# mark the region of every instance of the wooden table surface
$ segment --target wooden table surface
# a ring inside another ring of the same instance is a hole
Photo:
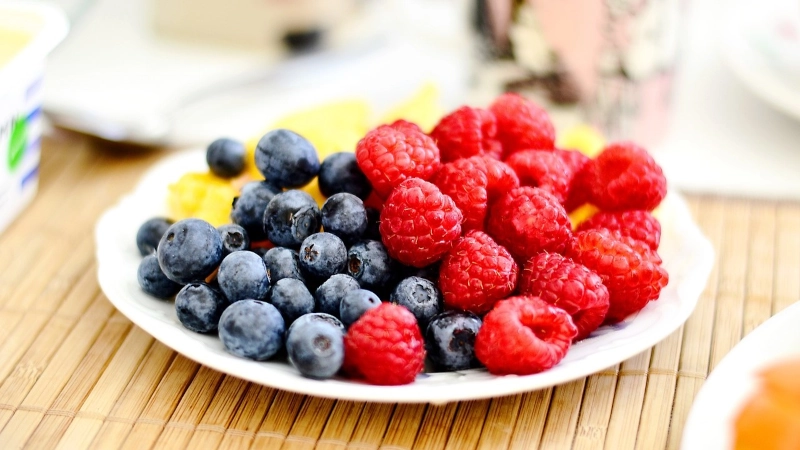
[[[44,142],[39,193],[31,206],[0,236],[0,371],[0,449],[167,448],[405,449],[606,448],[615,450],[677,448],[690,407],[707,374],[745,334],[800,297],[800,204],[687,195],[693,215],[716,249],[716,264],[696,309],[685,325],[657,346],[600,373],[558,387],[506,397],[436,406],[421,404],[374,404],[314,398],[280,391],[227,376],[183,358],[136,327],[111,305],[98,287],[93,228],[99,215],[135,185],[137,178],[164,153],[119,146],[62,132]]]

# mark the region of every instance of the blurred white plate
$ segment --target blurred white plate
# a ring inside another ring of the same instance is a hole
[[[725,450],[733,448],[733,425],[742,403],[756,390],[756,373],[770,364],[785,358],[800,357],[800,329],[797,325],[800,321],[800,301],[770,318],[742,339],[724,358],[712,372],[697,395],[695,399],[684,429],[682,444],[682,450]]]
[[[304,394],[357,401],[438,403],[500,396],[549,387],[589,375],[627,359],[656,344],[682,325],[694,309],[708,278],[714,259],[712,246],[694,223],[684,202],[678,194],[670,191],[661,208],[660,215],[663,231],[660,252],[671,279],[658,300],[651,303],[638,314],[615,326],[601,328],[591,337],[573,346],[563,361],[549,371],[529,376],[494,376],[483,370],[469,370],[465,372],[421,374],[413,384],[393,387],[373,386],[341,379],[321,381],[301,377],[291,366],[282,362],[254,362],[227,354],[217,336],[196,334],[182,327],[175,314],[173,304],[149,297],[138,286],[136,272],[141,259],[135,243],[135,236],[140,224],[150,217],[165,214],[164,199],[167,185],[188,170],[202,170],[205,166],[204,151],[198,150],[171,156],[155,167],[142,179],[137,189],[103,214],[96,227],[97,252],[100,286],[111,302],[133,322],[163,343],[189,358],[222,372],[265,385]]]

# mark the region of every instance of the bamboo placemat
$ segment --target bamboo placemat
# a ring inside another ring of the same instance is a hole
[[[577,448],[642,449],[677,448],[691,404],[706,376],[743,335],[800,297],[800,204],[697,196],[687,197],[693,214],[717,251],[717,262],[696,310],[683,327],[655,347],[600,373],[557,387],[507,397],[434,406],[422,404],[398,405],[336,401],[287,393],[223,375],[176,354],[132,324],[111,306],[97,285],[92,227],[102,211],[131,189],[143,172],[163,154],[116,146],[67,133],[46,141],[42,157],[40,190],[34,203],[0,237],[0,372],[0,448],[64,449],[159,448],[412,449],[485,449]]]

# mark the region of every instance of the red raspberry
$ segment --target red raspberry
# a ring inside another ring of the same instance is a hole
[[[419,126],[415,123],[400,119],[396,120],[396,121],[389,125],[393,128],[399,131],[412,134],[417,133],[424,133]]]
[[[436,143],[441,153],[441,160],[445,162],[486,153],[488,151],[494,151],[500,144],[495,138],[497,129],[494,114],[487,110],[462,106],[462,107],[442,118],[430,134]]]
[[[642,255],[629,245],[615,237],[613,232],[605,229],[590,229],[576,233],[570,249],[566,254],[576,262],[582,264],[599,275],[608,289],[610,306],[604,323],[615,323],[644,308],[649,301],[658,299],[661,289],[668,284],[668,274],[661,266],[647,257]],[[646,245],[642,245],[646,249],[650,249]]]
[[[513,189],[491,207],[486,230],[497,242],[507,248],[518,261],[524,261],[541,251],[560,253],[564,252],[572,238],[571,223],[563,207],[553,195],[539,188],[526,186]]]
[[[592,162],[589,175],[589,180],[591,187],[592,202],[602,210],[613,211],[638,209],[652,210],[660,204],[666,194],[666,181],[661,168],[649,154],[642,148],[633,143],[623,142],[607,146]]]
[[[386,198],[394,187],[398,185],[407,178],[415,177],[427,180],[439,169],[440,163],[439,151],[432,139],[420,131],[416,125],[403,121],[398,121],[391,125],[382,125],[368,132],[365,137],[360,140],[356,147],[356,157],[359,166],[373,186],[376,193],[382,198]]]
[[[344,367],[346,372],[352,376],[362,378],[371,384],[386,385],[399,385],[411,383],[423,369],[425,356],[424,344],[417,321],[414,315],[404,307],[387,302],[367,311],[351,325],[344,337],[345,357]]]
[[[488,180],[482,165],[477,164],[470,158],[463,158],[442,165],[441,169],[434,176],[431,181],[445,194],[451,197],[462,213],[464,218],[462,225],[462,230],[483,230],[487,209],[488,198],[487,193]]]
[[[495,306],[484,318],[483,323],[476,336],[475,345],[475,353],[477,358],[491,373],[499,375],[510,374],[526,375],[540,372],[555,366],[566,354],[577,331],[569,315],[563,310],[553,306],[535,296],[518,296],[499,301]]]
[[[517,173],[521,185],[539,187],[551,193],[562,203],[566,200],[572,176],[572,172],[564,161],[556,152],[549,150],[522,150],[511,155],[505,162]]]
[[[384,243],[390,256],[405,264],[420,268],[437,261],[450,249],[461,234],[462,214],[450,197],[444,194],[433,184],[417,178],[410,178],[400,184],[387,199],[381,212],[379,229]]]
[[[611,230],[619,230],[622,235],[631,237],[645,243],[653,250],[657,250],[660,242],[661,232],[661,226],[659,222],[650,212],[643,210],[631,210],[627,211],[611,212],[600,211],[579,225],[577,231],[592,229],[605,228]]]
[[[534,149],[545,150],[554,148],[555,132],[553,125],[546,111],[531,101],[514,93],[506,93],[499,96],[490,107],[497,120],[497,136],[502,144],[505,157],[521,150]]]
[[[527,261],[521,274],[518,289],[520,293],[537,296],[549,303],[566,311],[571,317],[578,330],[575,341],[583,339],[600,326],[604,319],[609,307],[609,294],[599,275],[570,259],[556,253],[541,253]]]
[[[570,212],[588,202],[590,195],[590,189],[586,180],[586,172],[591,160],[590,158],[579,151],[556,149],[556,154],[558,154],[570,170],[570,179],[567,198],[564,203],[566,211]]]
[[[587,164],[592,160],[580,151],[573,150],[555,149],[555,152],[562,160],[566,164],[572,175],[576,174]]]
[[[445,256],[440,267],[439,284],[446,307],[468,311],[478,314],[482,314],[490,310],[497,301],[506,297],[513,292],[517,282],[518,266],[508,251],[497,243],[488,235],[480,231],[471,231],[461,238]]]
[[[474,156],[470,158],[473,162],[483,168],[487,176],[488,185],[487,186],[487,192],[490,204],[496,199],[504,195],[513,189],[519,187],[520,183],[517,175],[512,168],[505,163],[488,155]]]

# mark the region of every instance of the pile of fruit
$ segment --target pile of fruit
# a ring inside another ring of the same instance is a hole
[[[589,337],[600,325],[617,323],[656,300],[669,279],[657,251],[662,229],[652,213],[666,195],[666,181],[660,168],[645,150],[630,142],[611,143],[592,157],[578,151],[555,147],[555,130],[546,111],[516,94],[502,94],[486,109],[464,106],[443,117],[429,134],[410,121],[400,120],[367,131],[353,152],[331,153],[321,161],[314,146],[301,135],[283,128],[270,131],[259,140],[251,157],[244,144],[226,138],[215,141],[207,149],[208,168],[216,179],[240,179],[254,165],[261,177],[236,189],[228,223],[217,227],[205,220],[153,218],[141,225],[136,240],[143,257],[137,276],[142,290],[156,297],[175,300],[176,315],[185,327],[199,333],[217,333],[228,352],[254,361],[285,357],[304,376],[322,379],[338,375],[386,385],[411,383],[427,364],[432,371],[455,371],[484,366],[492,374],[533,374],[556,366],[574,342]],[[303,187],[315,182],[325,199],[321,206]],[[568,213],[578,210],[594,212],[589,218],[573,224]]]

